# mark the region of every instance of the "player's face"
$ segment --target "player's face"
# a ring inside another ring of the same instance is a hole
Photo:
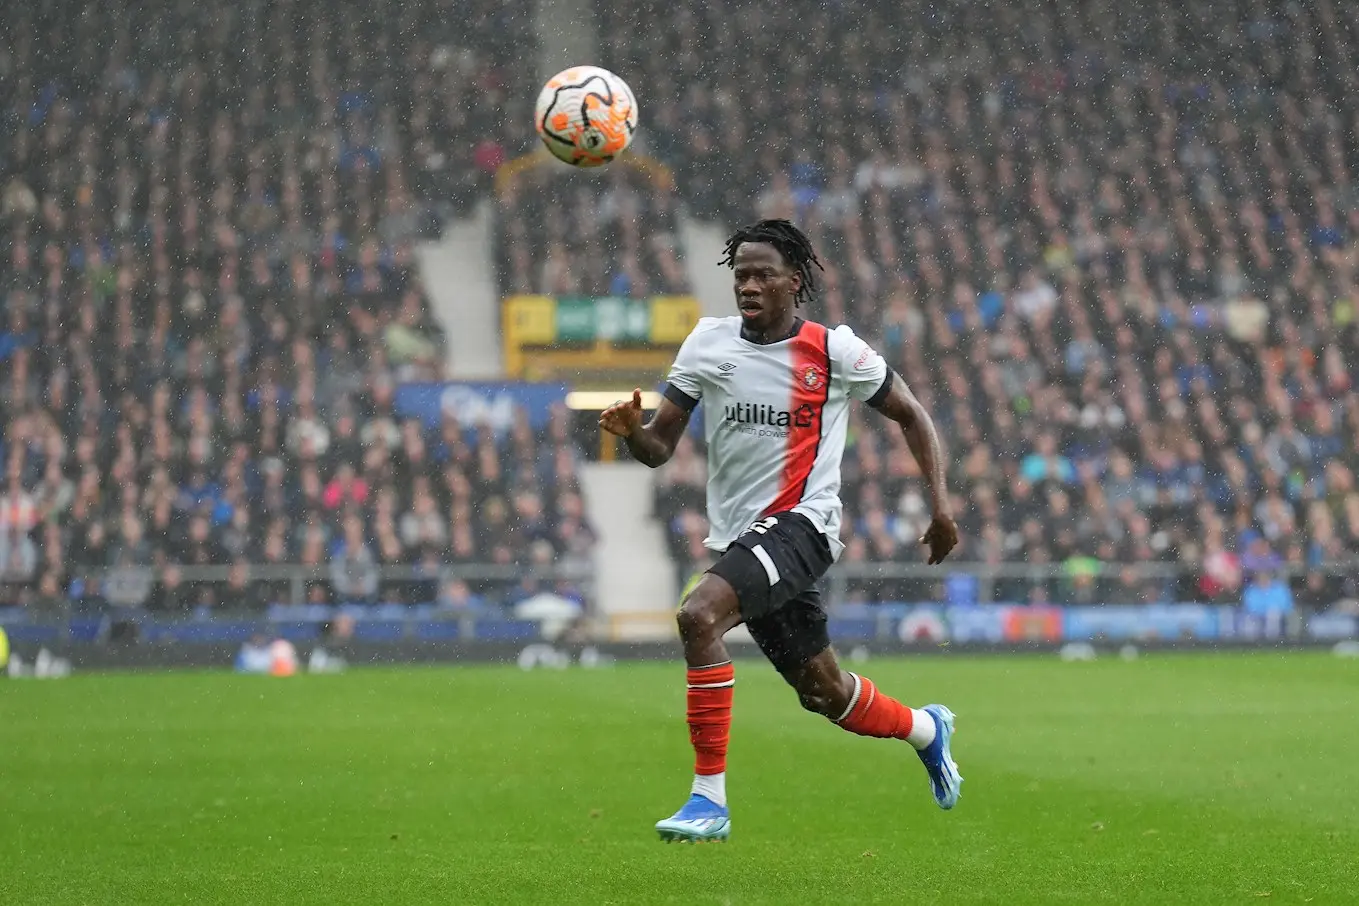
[[[763,332],[784,324],[790,317],[796,294],[801,285],[800,276],[784,259],[775,246],[762,242],[745,242],[735,251],[733,271],[736,301],[745,327],[750,330]]]

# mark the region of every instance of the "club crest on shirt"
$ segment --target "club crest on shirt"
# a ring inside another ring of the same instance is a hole
[[[825,385],[825,375],[823,370],[814,365],[808,365],[800,368],[797,377],[799,382],[804,389],[811,391],[819,390]]]

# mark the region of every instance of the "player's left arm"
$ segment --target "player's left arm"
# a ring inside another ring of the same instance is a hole
[[[900,426],[908,446],[924,474],[928,486],[933,514],[930,526],[920,540],[930,548],[929,564],[941,563],[958,542],[958,532],[947,490],[942,448],[936,428],[929,414],[899,375],[889,371],[885,393],[880,400],[870,400],[876,409]]]
[[[881,356],[856,337],[847,326],[835,329],[829,339],[831,356],[838,362],[838,373],[843,377],[848,395],[864,402],[898,424],[913,455],[920,466],[928,485],[933,514],[931,524],[920,541],[929,547],[929,564],[941,563],[958,543],[958,533],[946,484],[942,447],[932,419],[901,377],[889,368]]]

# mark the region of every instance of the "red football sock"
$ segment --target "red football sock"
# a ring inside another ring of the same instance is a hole
[[[893,738],[905,740],[913,728],[914,720],[913,710],[878,690],[870,679],[852,674],[856,678],[855,693],[847,713],[836,722],[845,729],[858,735],[881,738]]]
[[[695,753],[695,775],[721,774],[725,772],[734,687],[734,665],[730,662],[699,668],[689,668],[687,672],[687,715],[691,740]]]

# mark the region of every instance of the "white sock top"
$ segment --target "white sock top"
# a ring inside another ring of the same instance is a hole
[[[912,708],[913,723],[912,728],[907,737],[908,743],[918,750],[926,748],[936,739],[937,729],[933,716],[929,713],[920,709]]]
[[[709,775],[695,775],[691,792],[705,797],[720,806],[725,807],[727,803],[725,783],[725,772]]]

